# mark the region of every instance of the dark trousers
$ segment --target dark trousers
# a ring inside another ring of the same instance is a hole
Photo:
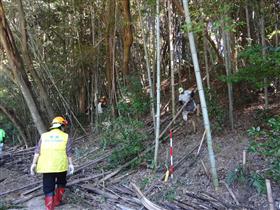
[[[45,195],[54,195],[55,187],[56,184],[57,186],[58,187],[65,187],[67,182],[66,180],[66,176],[67,172],[65,171],[66,172],[52,173],[43,173],[43,191]]]

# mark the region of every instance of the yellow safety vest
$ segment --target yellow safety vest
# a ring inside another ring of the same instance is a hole
[[[62,172],[67,171],[68,167],[68,161],[66,153],[66,147],[68,139],[68,134],[67,134],[62,131],[58,129],[54,129],[50,131],[42,134],[41,139],[40,155],[39,156],[37,167],[36,169],[37,173],[47,173]]]

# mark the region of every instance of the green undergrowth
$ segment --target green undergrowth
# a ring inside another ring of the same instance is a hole
[[[261,168],[258,167],[258,170],[245,168],[241,165],[239,165],[233,170],[229,172],[226,178],[227,183],[231,185],[236,184],[242,184],[249,185],[253,187],[260,193],[266,193],[265,179],[269,179],[278,184],[280,184],[280,117],[276,117],[268,119],[266,124],[263,128],[259,127],[253,127],[248,130],[249,142],[248,152],[252,154],[255,160],[261,160]],[[250,165],[250,161],[248,164]]]
[[[137,120],[132,119],[127,117],[119,117],[114,120],[111,120],[109,126],[103,127],[101,134],[101,143],[103,148],[107,148],[113,150],[112,154],[109,159],[110,166],[113,167],[124,164],[129,161],[136,157],[140,152],[144,150],[144,141],[148,138],[143,129],[143,123]],[[140,160],[133,162],[132,167],[137,165],[142,161]]]

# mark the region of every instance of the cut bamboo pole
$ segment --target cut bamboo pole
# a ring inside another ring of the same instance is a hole
[[[269,210],[275,210],[274,202],[272,194],[271,183],[269,179],[264,180],[266,181],[267,194],[269,206]]]
[[[218,185],[219,185],[217,172],[216,165],[215,154],[214,154],[210,125],[208,114],[207,106],[201,78],[200,70],[199,66],[197,53],[195,43],[193,32],[189,31],[188,30],[188,34],[191,52],[194,67],[197,84],[202,111],[203,116],[204,126],[207,131],[206,133],[207,135],[207,141],[209,157],[210,164],[213,183],[215,190],[218,190]],[[188,0],[183,0],[183,5],[185,14],[186,24],[188,24],[188,26],[191,26],[191,20],[189,11]]]
[[[205,173],[209,180],[211,180],[211,176],[208,169],[206,167],[203,160],[201,160],[201,163],[205,172]]]
[[[200,152],[201,148],[205,138],[206,130],[205,128],[205,130],[202,137],[198,150],[196,156],[198,156]]]
[[[243,150],[243,158],[242,163],[244,169],[246,165],[246,150]]]
[[[145,207],[146,208],[149,210],[166,210],[166,209],[157,205],[153,203],[144,196],[144,195],[136,185],[132,183],[133,184],[131,184],[135,191],[141,202]]]
[[[226,187],[228,191],[237,205],[241,205],[240,204],[232,190],[228,185],[226,182],[222,181],[220,182],[223,183]]]

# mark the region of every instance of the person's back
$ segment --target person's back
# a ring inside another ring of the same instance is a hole
[[[179,101],[181,104],[182,105],[186,104],[185,109],[184,107],[184,111],[189,112],[187,113],[191,112],[194,112],[196,108],[196,105],[193,99],[194,93],[192,90],[187,90],[183,91],[182,89],[179,90],[180,94],[179,97]]]
[[[182,102],[182,104],[187,103],[192,99],[192,91],[188,90],[186,90],[182,92],[179,96],[179,102]]]

